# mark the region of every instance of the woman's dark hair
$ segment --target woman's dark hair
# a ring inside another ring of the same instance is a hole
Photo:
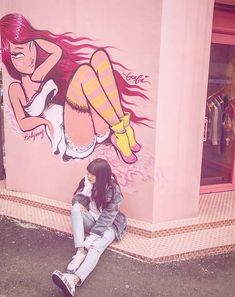
[[[106,189],[108,186],[113,185],[113,182],[117,183],[116,177],[112,172],[111,168],[108,162],[104,159],[99,158],[94,160],[87,166],[87,168],[88,172],[96,176],[96,181],[94,186],[92,190],[92,198],[95,202],[98,209],[103,208],[105,208],[107,203],[105,195]]]

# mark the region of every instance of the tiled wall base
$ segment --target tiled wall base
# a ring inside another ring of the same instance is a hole
[[[119,251],[125,251],[126,254],[134,256],[144,260],[158,262],[163,262],[177,260],[181,259],[182,260],[199,257],[204,255],[224,253],[232,251],[235,251],[234,226],[231,226],[223,228],[218,228],[211,230],[206,230],[180,234],[163,237],[147,239],[138,235],[128,234],[121,243],[122,244],[114,243],[112,246],[113,249]]]
[[[235,192],[227,192],[225,193],[209,194],[200,196],[200,212],[197,218],[160,223],[155,225],[134,220],[128,220],[128,233],[122,241],[113,243],[110,249],[147,261],[161,262],[193,258],[211,254],[217,254],[235,251],[235,230],[234,226],[235,220]],[[0,215],[8,216],[23,221],[28,222],[67,234],[71,236],[71,230],[70,215],[71,205],[60,201],[56,201],[33,195],[8,191],[3,186],[0,190]]]

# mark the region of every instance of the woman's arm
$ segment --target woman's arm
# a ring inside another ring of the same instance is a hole
[[[78,187],[75,191],[73,195],[72,201],[72,205],[76,204],[74,203],[78,203],[80,204],[87,209],[88,209],[89,201],[90,203],[90,198],[82,193],[83,188],[84,190],[85,182],[85,178],[83,178],[80,182]]]
[[[53,136],[53,128],[51,123],[47,120],[43,118],[39,117],[26,117],[23,109],[22,105],[26,102],[25,95],[19,83],[12,83],[9,87],[9,96],[15,115],[18,124],[19,124],[20,128],[22,131],[26,131],[31,130],[41,125],[47,125],[49,129]]]
[[[48,58],[41,64],[40,64],[34,72],[31,78],[34,81],[43,81],[45,77],[48,73],[56,64],[60,59],[62,55],[62,49],[57,45],[49,41],[41,39],[37,39],[33,41],[42,49],[49,54]]]

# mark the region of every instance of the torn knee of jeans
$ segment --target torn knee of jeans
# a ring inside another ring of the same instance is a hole
[[[88,250],[90,251],[94,251],[98,253],[99,254],[101,254],[100,250],[95,246],[93,245],[91,245]]]

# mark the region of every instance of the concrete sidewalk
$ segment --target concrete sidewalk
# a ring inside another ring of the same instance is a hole
[[[217,297],[233,297],[235,290],[235,253],[208,257],[201,259],[159,264],[141,262],[137,260],[108,250],[103,255],[96,268],[81,287],[76,290],[76,297],[128,297],[132,296],[139,297]],[[64,297],[63,293],[51,282],[51,273],[56,269],[64,270],[74,251],[72,239],[60,234],[29,224],[21,223],[3,216],[0,216],[0,297]]]

